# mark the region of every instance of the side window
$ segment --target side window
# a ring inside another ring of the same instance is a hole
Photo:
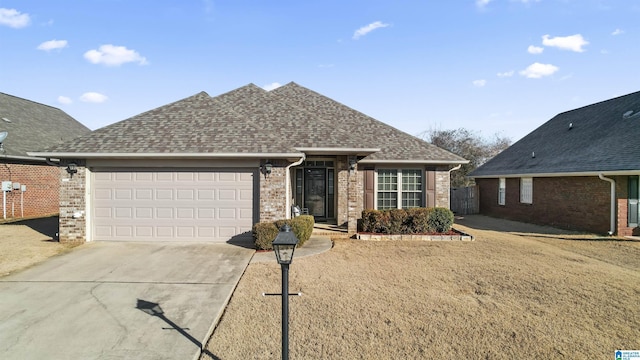
[[[520,189],[520,202],[526,204],[532,204],[533,194],[533,179],[531,178],[521,178]]]
[[[505,205],[506,201],[506,179],[504,178],[499,178],[498,200],[498,205]]]

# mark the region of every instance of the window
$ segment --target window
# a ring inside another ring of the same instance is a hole
[[[498,205],[505,205],[506,195],[506,179],[504,178],[499,178],[498,200]]]
[[[377,209],[381,210],[401,208],[405,209],[423,206],[423,171],[419,169],[377,169]]]
[[[533,183],[532,178],[521,178],[520,189],[520,202],[523,203],[528,204],[532,204],[533,192]]]
[[[639,176],[629,176],[628,181],[629,188],[628,191],[628,227],[637,227],[640,221],[640,206],[639,208],[640,191]]]

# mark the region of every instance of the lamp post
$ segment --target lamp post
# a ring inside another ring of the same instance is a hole
[[[282,289],[281,293],[282,305],[282,360],[288,360],[288,324],[288,298],[289,294],[288,285],[288,277],[289,265],[291,264],[295,248],[299,240],[291,230],[291,226],[284,224],[272,244],[276,256],[277,262],[281,265],[282,273]]]

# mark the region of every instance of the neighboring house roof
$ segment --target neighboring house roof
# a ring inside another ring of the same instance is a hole
[[[485,177],[494,177],[506,175],[544,175],[557,176],[562,174],[589,175],[600,173],[623,173],[627,171],[640,171],[640,91],[559,114],[468,175],[475,178]]]
[[[56,108],[0,92],[0,132],[8,132],[8,136],[3,142],[4,151],[0,153],[0,160],[4,157],[16,159],[35,160],[26,153],[70,140],[78,136],[90,133],[89,129],[61,110]]]
[[[398,161],[451,164],[466,163],[465,159],[376,120],[293,82],[274,90],[268,91],[251,84],[212,98],[203,92],[105,127],[69,142],[51,147],[36,154],[63,157],[133,157],[152,154],[159,157],[183,156],[222,157],[298,157],[304,154],[355,154],[375,162]]]

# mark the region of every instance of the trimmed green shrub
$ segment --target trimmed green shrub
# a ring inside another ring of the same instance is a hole
[[[432,208],[411,208],[407,210],[407,224],[406,226],[408,233],[423,234],[428,232],[428,218]]]
[[[433,208],[428,217],[428,227],[429,231],[443,233],[451,230],[454,222],[454,215],[451,209],[440,207]]]
[[[438,208],[427,208],[393,209],[381,211],[368,209],[362,211],[362,215],[360,231],[367,233],[396,234],[423,234],[433,232],[443,233],[451,230],[454,218],[453,212],[446,208],[436,207]]]
[[[389,209],[388,214],[389,221],[388,230],[390,234],[397,234],[406,233],[407,228],[405,223],[408,216],[407,211],[403,209]]]
[[[274,227],[275,225],[279,232],[283,225],[288,224],[299,241],[297,246],[302,246],[310,237],[312,233],[314,224],[314,217],[311,215],[302,215],[289,219],[284,219],[278,220],[274,222]]]
[[[257,223],[253,225],[252,231],[254,242],[256,249],[261,250],[273,250],[272,243],[275,239],[279,231],[275,224],[271,222],[266,223]]]

